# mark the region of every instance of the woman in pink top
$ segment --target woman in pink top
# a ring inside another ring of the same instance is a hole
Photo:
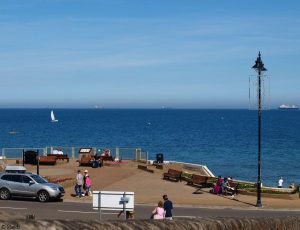
[[[84,183],[85,191],[85,195],[90,196],[92,196],[92,194],[90,190],[91,188],[91,180],[88,174],[88,172],[89,171],[85,170],[85,185]]]
[[[163,207],[163,203],[164,202],[160,201],[159,200],[158,205],[153,211],[152,214],[154,215],[153,218],[154,219],[164,219],[165,215],[165,212]]]

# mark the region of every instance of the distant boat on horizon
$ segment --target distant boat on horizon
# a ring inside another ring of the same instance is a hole
[[[161,106],[161,109],[164,110],[169,110],[174,108],[171,107]]]
[[[55,117],[53,110],[51,110],[51,122],[58,122],[57,118],[56,120]]]
[[[10,133],[8,134],[14,135],[18,133],[17,131],[13,130],[8,132]]]
[[[98,105],[94,105],[94,109],[103,109],[103,107]]]
[[[298,107],[294,105],[287,105],[283,104],[279,106],[278,109],[281,110],[299,110],[299,107]]]

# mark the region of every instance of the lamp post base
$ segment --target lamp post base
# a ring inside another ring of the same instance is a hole
[[[257,202],[256,207],[262,207],[262,203],[261,202]]]

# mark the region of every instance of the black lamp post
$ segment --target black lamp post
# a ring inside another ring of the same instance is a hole
[[[260,51],[259,53],[254,66],[251,68],[254,68],[258,74],[257,78],[258,82],[258,169],[257,188],[257,202],[256,206],[258,207],[262,207],[261,198],[261,110],[262,106],[261,97],[261,84],[262,72],[267,70],[264,66],[264,65],[261,59],[261,56]]]

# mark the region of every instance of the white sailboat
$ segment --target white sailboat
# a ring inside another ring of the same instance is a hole
[[[57,118],[56,120],[55,117],[53,110],[51,110],[51,122],[58,122]]]

